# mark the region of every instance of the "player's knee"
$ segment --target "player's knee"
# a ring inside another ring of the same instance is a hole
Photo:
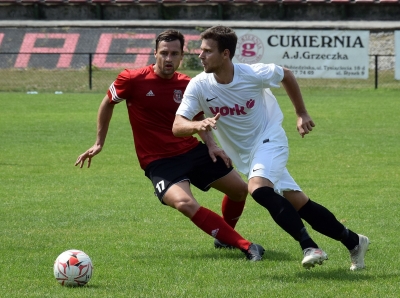
[[[194,199],[190,198],[183,198],[175,200],[174,205],[173,207],[186,216],[190,218],[196,213],[200,206]]]
[[[248,190],[247,185],[244,181],[241,185],[239,185],[232,194],[227,194],[230,199],[237,202],[241,202],[246,200],[248,194]]]
[[[236,200],[238,202],[242,202],[246,200],[248,193],[246,188],[246,191],[242,193],[238,194],[238,196]]]
[[[279,214],[284,207],[290,203],[281,196],[275,193],[274,189],[270,187],[260,187],[253,191],[252,196],[255,201],[266,208],[270,213],[274,215]]]
[[[274,184],[268,179],[261,177],[254,177],[250,179],[248,185],[248,191],[252,196],[255,191],[263,188],[266,187],[273,190],[272,191],[273,193]]]
[[[303,192],[299,191],[284,191],[283,194],[284,197],[292,204],[294,208],[298,211],[304,206],[308,203],[309,199]]]
[[[228,197],[235,201],[245,201],[248,194],[248,185],[237,173],[237,179],[235,179],[233,183],[234,185],[234,187],[232,187],[232,190],[234,190],[234,194],[233,194]]]
[[[244,201],[246,198],[248,194],[248,186],[246,182],[245,184],[244,180],[242,184],[241,183],[240,192],[239,190],[238,195],[241,199],[240,201]]]

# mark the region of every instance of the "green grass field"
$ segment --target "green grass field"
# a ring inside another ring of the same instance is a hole
[[[49,69],[35,69],[31,68],[23,69],[15,69],[0,69],[0,76],[2,80],[0,84],[0,92],[19,92],[36,91],[40,93],[53,93],[56,91],[61,91],[65,93],[82,93],[105,92],[111,83],[122,69],[94,69],[92,74],[91,85],[91,90],[89,87],[89,75],[87,69]],[[366,89],[374,90],[375,86],[375,72],[371,68],[368,79],[305,79],[299,78],[298,81],[302,87],[311,88],[319,87],[320,88],[326,88],[359,90]],[[393,89],[399,91],[400,87],[400,81],[394,79],[395,74],[393,70],[379,70],[377,84],[378,89]],[[192,77],[200,72],[200,70],[180,69],[178,70]]]
[[[399,297],[399,246],[400,140],[399,95],[397,90],[372,90],[304,89],[304,95],[308,109],[316,124],[314,131],[304,139],[297,135],[293,108],[281,89],[276,93],[286,118],[284,123],[291,147],[288,168],[306,193],[314,200],[326,206],[350,229],[368,236],[372,243],[366,259],[367,269],[351,273],[348,251],[340,243],[323,236],[308,227],[310,234],[329,255],[329,261],[307,272],[301,266],[302,253],[297,243],[271,220],[270,215],[249,197],[237,229],[242,235],[267,248],[263,262],[249,263],[239,250],[222,251],[213,249],[213,239],[199,230],[186,218],[175,210],[161,205],[153,194],[152,186],[139,167],[135,154],[125,104],[116,107],[104,151],[92,161],[91,169],[74,167],[76,157],[95,142],[97,108],[104,94],[46,94],[0,93],[0,277],[0,297],[246,297]],[[71,248],[81,249],[91,256],[94,266],[94,275],[89,284],[82,288],[62,288],[53,277],[53,262],[60,253]],[[222,194],[212,190],[207,193],[193,190],[201,204],[219,213]]]

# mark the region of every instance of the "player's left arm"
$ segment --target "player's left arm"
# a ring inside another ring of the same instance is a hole
[[[233,166],[232,165],[232,161],[231,160],[222,148],[219,147],[215,141],[213,134],[211,131],[206,130],[204,131],[199,131],[198,134],[205,144],[207,145],[211,159],[215,162],[217,161],[217,156],[218,156],[223,159],[223,160],[228,168]],[[194,116],[193,121],[201,121],[205,120],[204,114],[199,114],[199,115]]]
[[[284,67],[283,66],[284,76],[281,82],[295,109],[297,117],[297,129],[300,135],[304,138],[305,135],[311,132],[315,124],[308,113],[301,93],[300,88],[296,79],[292,71]]]

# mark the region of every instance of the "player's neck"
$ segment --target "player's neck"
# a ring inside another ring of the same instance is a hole
[[[218,70],[214,72],[214,77],[216,81],[220,84],[228,84],[232,82],[233,81],[234,73],[234,67],[233,63],[230,63],[225,66],[223,66]]]

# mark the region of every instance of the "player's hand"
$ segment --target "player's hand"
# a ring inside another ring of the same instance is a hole
[[[232,162],[231,160],[222,148],[219,147],[215,144],[208,146],[210,156],[214,163],[215,162],[217,161],[217,157],[220,157],[225,163],[228,168],[232,167]]]
[[[216,130],[217,128],[216,124],[218,119],[221,117],[220,113],[217,113],[214,117],[210,118],[206,118],[201,121],[199,121],[199,124],[198,131],[211,131],[212,129]]]
[[[304,136],[312,131],[313,127],[315,127],[315,124],[311,118],[308,114],[302,114],[304,115],[299,115],[297,121],[297,129],[302,138],[304,138]]]
[[[102,150],[102,146],[98,145],[95,144],[85,152],[83,154],[79,155],[75,163],[75,166],[79,166],[81,168],[83,167],[86,159],[88,159],[88,162],[87,167],[89,168],[91,164],[91,159],[96,155]]]

